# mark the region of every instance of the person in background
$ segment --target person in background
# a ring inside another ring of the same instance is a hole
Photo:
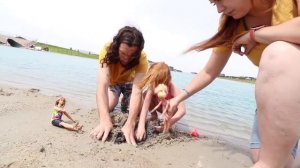
[[[168,65],[163,62],[159,62],[151,65],[143,80],[142,80],[140,84],[140,88],[145,89],[145,97],[143,103],[142,109],[139,120],[138,127],[136,132],[136,136],[137,140],[141,141],[141,140],[145,139],[146,133],[145,127],[147,118],[147,112],[151,110],[151,119],[149,120],[157,119],[157,111],[166,115],[165,111],[167,110],[167,101],[177,95],[181,92],[179,88],[171,81],[171,73]],[[168,132],[171,127],[179,120],[184,116],[186,111],[184,102],[180,102],[178,106],[175,115],[171,116],[169,120],[164,120],[164,125],[159,130],[164,132]]]
[[[55,105],[53,110],[52,113],[51,122],[53,126],[62,127],[60,128],[65,128],[72,131],[77,131],[81,130],[83,126],[78,124],[80,123],[76,121],[70,116],[70,114],[64,109],[66,102],[66,101],[64,97],[61,97],[55,101]],[[74,123],[72,124],[70,124],[62,120],[62,116],[64,115],[68,118]]]
[[[136,145],[134,131],[137,116],[141,108],[142,92],[138,85],[139,81],[142,79],[148,68],[148,61],[146,55],[143,51],[144,45],[144,38],[141,32],[134,27],[126,26],[117,31],[119,32],[114,37],[112,42],[105,45],[101,51],[99,57],[99,66],[98,77],[97,92],[96,96],[97,100],[98,112],[100,120],[99,124],[90,132],[91,136],[97,139],[101,139],[104,143],[113,127],[110,115],[109,114],[115,107],[118,103],[121,92],[123,96],[121,103],[121,111],[126,112],[129,105],[129,116],[122,130],[126,139],[127,143]]]
[[[300,26],[300,0],[210,0],[211,3],[216,6],[218,13],[222,13],[220,24],[218,31],[212,38],[197,44],[187,51],[201,51],[206,49],[213,48],[210,58],[204,67],[189,84],[185,87],[185,91],[180,94],[169,101],[169,107],[168,112],[171,117],[179,103],[209,85],[221,72],[233,52],[240,55],[244,55],[259,68],[256,84],[255,92],[257,107],[257,129],[253,129],[253,134],[258,134],[258,141],[252,142],[257,145],[252,147],[252,154],[255,168],[276,168],[291,167],[293,160],[293,149],[297,143],[300,136],[300,96],[299,92],[300,88]]]

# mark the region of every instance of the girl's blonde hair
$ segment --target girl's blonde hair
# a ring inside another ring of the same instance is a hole
[[[169,67],[166,63],[162,62],[157,62],[159,63],[153,63],[150,67],[142,81],[140,82],[139,86],[140,88],[144,88],[145,86],[150,87],[153,91],[154,89],[154,88],[160,84],[164,84],[167,86],[169,86],[171,79],[171,73]]]
[[[63,99],[64,103],[63,102],[62,107],[65,106],[66,100],[64,97],[59,97],[55,102],[55,106],[57,106],[58,105],[60,100]]]
[[[227,16],[223,14],[221,17],[221,23],[218,31],[214,36],[207,40],[194,45],[185,52],[187,52],[195,50],[198,51],[206,50],[207,49],[217,47],[223,45],[227,47],[231,47],[232,43],[231,43],[233,38],[237,35],[237,29],[240,23],[243,22],[243,18],[237,19],[232,18],[234,17],[228,16]],[[270,6],[270,8],[263,12],[267,12],[270,11],[275,4],[277,2],[274,0],[260,0],[266,5]],[[254,0],[251,0],[252,7],[255,8],[256,4],[255,5]]]

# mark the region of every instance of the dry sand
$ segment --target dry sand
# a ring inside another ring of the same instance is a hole
[[[127,144],[115,144],[111,142],[102,143],[89,137],[89,133],[97,123],[98,119],[95,108],[87,108],[82,106],[74,100],[67,99],[66,110],[76,119],[80,121],[84,126],[82,132],[78,133],[55,127],[51,125],[50,121],[51,111],[57,97],[53,96],[47,96],[40,94],[38,89],[25,89],[15,88],[5,85],[0,85],[0,126],[1,130],[0,139],[0,168],[26,167],[30,168],[41,167],[48,167],[97,168],[155,168],[233,168],[251,167],[250,153],[247,150],[230,145],[217,139],[209,138],[197,138],[197,139],[182,135],[171,139],[164,139],[157,137],[153,140],[135,147]]]

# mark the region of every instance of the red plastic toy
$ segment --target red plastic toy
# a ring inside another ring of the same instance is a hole
[[[195,137],[199,137],[199,134],[196,129],[193,129],[191,133],[191,136]]]

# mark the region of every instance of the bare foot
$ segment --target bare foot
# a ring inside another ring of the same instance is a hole
[[[83,126],[84,125],[80,125],[79,124],[75,125],[74,129],[77,131],[81,130]]]

